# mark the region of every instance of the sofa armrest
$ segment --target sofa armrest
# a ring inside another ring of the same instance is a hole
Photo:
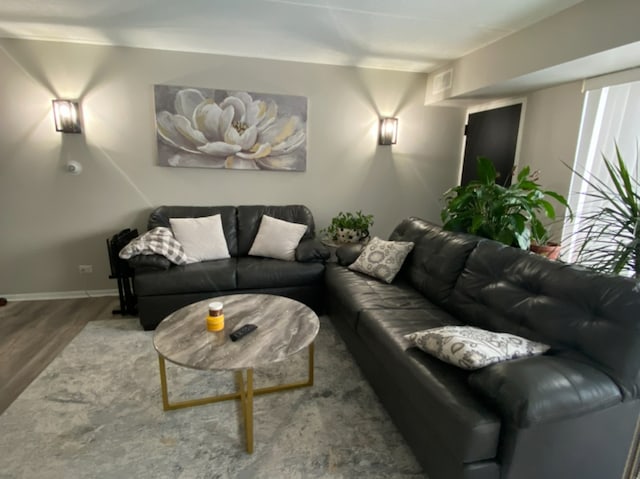
[[[303,239],[298,245],[295,252],[296,261],[303,262],[323,262],[329,259],[331,253],[329,249],[317,239]]]
[[[468,376],[468,382],[473,389],[484,396],[499,409],[503,418],[519,427],[528,427],[533,425],[581,415],[620,403],[622,399],[620,390],[610,377],[589,364],[570,359],[553,356],[536,356],[496,364],[473,372]]]
[[[360,243],[354,243],[352,244],[345,244],[341,246],[336,249],[336,255],[338,264],[342,266],[348,266],[355,262],[362,252],[365,246],[364,244]]]
[[[146,255],[142,254],[131,257],[127,260],[129,264],[136,272],[166,270],[173,264],[164,256],[156,254]]]

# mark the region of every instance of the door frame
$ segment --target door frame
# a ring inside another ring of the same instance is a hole
[[[476,113],[514,105],[521,104],[520,117],[514,159],[514,168],[518,170],[519,164],[523,129],[526,111],[527,97],[509,97],[511,98],[497,99],[473,105],[467,107],[465,119],[465,125],[468,124],[470,115]],[[466,143],[465,134],[461,143],[459,161],[457,175],[457,185],[460,185],[464,163],[464,158]]]

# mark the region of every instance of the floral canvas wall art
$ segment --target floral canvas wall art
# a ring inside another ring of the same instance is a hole
[[[163,85],[154,85],[158,156],[158,162],[161,166],[257,170],[296,171],[305,171],[307,150],[307,97],[282,95]]]

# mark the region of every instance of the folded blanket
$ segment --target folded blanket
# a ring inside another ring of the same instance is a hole
[[[119,257],[123,259],[128,259],[137,255],[145,255],[158,254],[163,256],[173,263],[179,265],[186,264],[187,260],[187,256],[181,244],[175,238],[171,230],[166,227],[157,227],[131,240],[119,253]]]

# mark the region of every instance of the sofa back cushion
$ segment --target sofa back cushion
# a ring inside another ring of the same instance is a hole
[[[245,205],[237,207],[238,249],[238,256],[247,256],[260,226],[263,214],[265,215],[292,223],[307,224],[307,230],[301,239],[306,239],[313,238],[315,234],[315,226],[312,214],[306,206],[300,205],[266,206],[262,205]]]
[[[572,357],[593,363],[616,381],[626,397],[637,397],[640,371],[640,286],[634,281],[627,278],[601,275],[576,266],[550,261],[540,256],[492,241],[482,240],[469,257],[447,305],[448,309],[464,323],[482,328],[510,333],[552,345],[552,353]]]
[[[475,236],[444,231],[441,227],[423,220],[413,217],[404,220],[395,228],[390,237],[391,241],[412,241],[415,246],[405,261],[401,270],[400,275],[411,282],[414,287],[435,304],[442,305],[448,300],[458,278],[464,267],[467,258],[480,239]]]
[[[171,228],[170,222],[170,218],[181,218],[204,217],[221,214],[222,225],[229,253],[232,257],[238,255],[238,235],[236,225],[236,207],[230,206],[161,206],[151,212],[148,222],[148,230],[161,226]]]

